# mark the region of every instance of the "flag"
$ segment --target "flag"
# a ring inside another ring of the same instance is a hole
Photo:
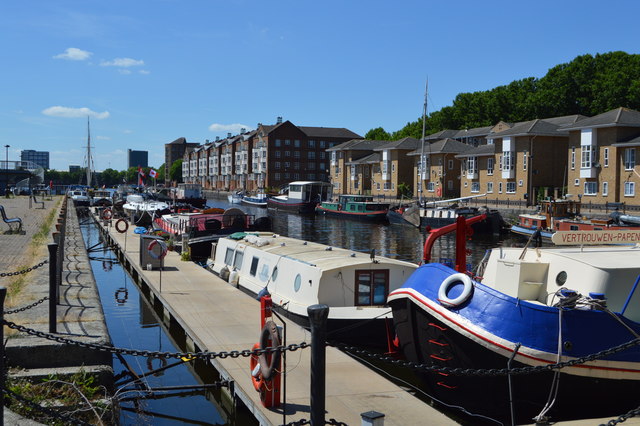
[[[138,172],[141,177],[145,177],[145,174],[142,168],[139,165],[138,169]]]
[[[150,177],[155,178],[156,178],[157,174],[157,173],[154,169],[150,169],[149,174]]]
[[[138,186],[144,186],[143,177],[146,175],[140,166],[138,168]]]

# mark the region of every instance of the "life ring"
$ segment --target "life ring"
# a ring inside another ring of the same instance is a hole
[[[128,229],[129,225],[127,221],[126,220],[122,218],[115,222],[115,228],[118,233],[125,233]],[[123,224],[123,227],[121,227],[121,224]]]
[[[436,190],[436,194],[438,197],[442,196],[442,188],[440,187],[439,186]]]
[[[111,220],[113,216],[113,213],[111,209],[109,208],[107,208],[102,211],[102,215],[101,216],[103,220]]]
[[[451,307],[455,307],[465,302],[471,295],[473,289],[473,285],[471,279],[468,275],[461,273],[455,273],[448,277],[441,283],[438,294],[438,300],[443,306],[451,308]],[[458,282],[463,282],[464,287],[460,295],[453,299],[448,297],[447,293],[451,285]]]
[[[259,355],[258,360],[260,364],[260,371],[263,380],[272,380],[280,366],[281,354],[281,349],[279,349],[280,341],[278,330],[276,324],[272,321],[267,321],[261,332],[260,343],[260,349],[264,349],[269,347],[278,348],[270,352]]]
[[[164,374],[162,370],[160,371],[156,371],[159,369],[165,368],[167,365],[167,359],[163,357],[159,358],[161,362],[161,364],[159,368],[154,370],[153,366],[153,362],[152,364],[154,358],[153,356],[149,356],[148,358],[147,356],[147,368],[151,373],[153,370],[153,376],[157,376],[155,377],[161,376]]]
[[[164,241],[157,239],[153,239],[149,244],[147,248],[149,255],[156,259],[161,259],[165,257],[167,253],[167,247]]]
[[[260,391],[263,384],[261,377],[260,370],[260,366],[257,354],[252,354],[250,358],[250,367],[252,382],[254,387],[256,391]],[[252,352],[260,349],[260,343],[255,343],[252,348]]]

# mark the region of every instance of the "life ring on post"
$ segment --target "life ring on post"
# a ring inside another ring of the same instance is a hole
[[[250,367],[252,382],[254,387],[256,391],[260,391],[263,384],[261,378],[260,369],[260,365],[258,359],[258,355],[252,354],[250,358]],[[252,352],[260,349],[260,343],[255,343],[252,348]]]
[[[260,364],[260,370],[262,379],[267,381],[272,380],[274,376],[278,371],[280,367],[281,355],[281,349],[278,348],[280,345],[280,338],[276,324],[272,321],[267,321],[264,326],[261,332],[260,343],[260,349],[265,349],[269,347],[277,348],[271,352],[259,355],[258,360]]]
[[[436,195],[439,197],[443,196],[442,195],[442,187],[438,187],[436,190]]]
[[[468,300],[471,295],[473,290],[473,286],[471,278],[467,275],[462,273],[455,273],[448,277],[441,283],[438,294],[438,301],[444,306],[450,308],[458,306]],[[450,287],[454,284],[461,282],[464,286],[462,292],[454,299],[449,298],[447,294]]]
[[[149,243],[147,248],[149,255],[156,259],[162,259],[166,256],[167,252],[167,247],[163,240],[155,239]]]
[[[106,208],[102,211],[102,215],[101,216],[103,220],[111,220],[113,216],[113,213],[111,209],[110,208]]]
[[[118,233],[125,233],[128,229],[129,225],[127,221],[126,220],[122,218],[115,222],[115,228]]]

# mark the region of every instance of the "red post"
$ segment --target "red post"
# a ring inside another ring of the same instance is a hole
[[[261,314],[261,330],[263,329],[268,319],[272,318],[272,301],[271,296],[267,295],[260,298]]]
[[[457,271],[461,273],[466,273],[466,239],[467,229],[466,220],[464,216],[458,216],[456,223],[456,257],[455,266]]]

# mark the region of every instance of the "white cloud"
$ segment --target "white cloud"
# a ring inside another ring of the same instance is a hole
[[[54,59],[61,59],[78,61],[82,61],[88,59],[92,54],[92,52],[84,51],[80,49],[76,48],[67,48],[64,53],[53,56]]]
[[[144,60],[137,60],[130,58],[116,58],[110,61],[103,61],[99,64],[102,66],[111,66],[127,68],[128,67],[140,66],[144,65]]]
[[[150,71],[146,70],[140,70],[139,73],[145,75],[151,74],[150,73]]]
[[[252,128],[246,125],[237,123],[233,124],[224,124],[214,123],[209,126],[208,129],[213,132],[226,132],[239,133],[243,128],[247,130],[252,130]]]
[[[130,70],[126,69],[120,69],[117,71],[121,74],[126,75],[130,75],[132,72]]]
[[[75,108],[59,106],[52,106],[42,111],[43,114],[48,116],[70,118],[77,118],[81,117],[83,118],[89,116],[98,119],[104,119],[108,118],[111,114],[107,111],[103,112],[95,112],[85,107],[81,108]]]
[[[125,134],[132,134],[133,132],[132,130],[126,129],[122,132]]]

